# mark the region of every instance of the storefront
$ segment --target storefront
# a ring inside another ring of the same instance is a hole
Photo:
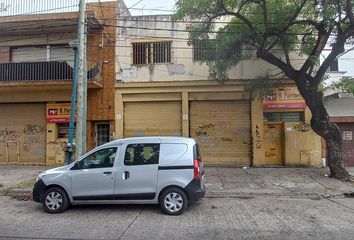
[[[2,103],[0,106],[1,111],[0,126],[0,164],[38,164],[45,165],[45,159],[46,125],[45,116],[45,103]]]
[[[321,139],[317,134],[313,132],[310,126],[310,122],[311,114],[300,94],[295,86],[286,86],[275,89],[264,98],[260,111],[263,111],[263,121],[258,126],[257,132],[255,135],[255,143],[256,147],[255,151],[261,152],[255,160],[255,166],[271,165],[282,166],[280,165],[293,166],[308,166],[321,167]]]
[[[251,106],[248,94],[244,92],[244,86],[239,82],[228,82],[222,86],[214,81],[196,81],[191,82],[151,83],[142,83],[116,84],[116,134],[117,138],[140,136],[182,136],[195,138],[199,143],[203,160],[207,165],[252,166],[251,151]]]
[[[46,157],[46,165],[50,166],[55,165],[63,165],[66,160],[66,154],[64,150],[67,146],[69,133],[70,111],[70,103],[48,103],[46,106],[46,115],[47,128]]]

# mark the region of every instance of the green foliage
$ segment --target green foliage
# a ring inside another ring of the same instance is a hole
[[[341,90],[341,91],[345,92],[352,93],[354,94],[354,78],[348,77],[342,77],[338,82],[334,84],[334,87]]]
[[[215,52],[203,60],[207,62],[210,68],[210,77],[222,81],[228,79],[228,70],[246,59],[258,57],[257,52],[265,50],[282,60],[286,59],[291,61],[290,54],[307,57],[313,68],[319,63],[320,51],[314,51],[314,47],[318,41],[320,33],[333,33],[334,35],[340,31],[344,31],[353,25],[347,18],[342,17],[348,2],[344,0],[325,1],[321,0],[180,0],[175,18],[179,19],[196,20],[198,23],[192,25],[190,33],[190,41],[216,39]],[[242,48],[239,52],[232,51],[235,45],[242,43]],[[292,66],[287,60],[286,65]],[[354,1],[350,1],[353,6]]]
[[[275,81],[270,79],[270,77],[262,77],[260,76],[251,81],[250,84],[245,87],[245,90],[251,94],[251,99],[262,99],[267,95],[271,95],[271,94],[273,91],[278,85]]]

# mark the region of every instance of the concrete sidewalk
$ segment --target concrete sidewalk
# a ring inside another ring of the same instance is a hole
[[[232,168],[210,167],[206,169],[206,183],[209,197],[238,197],[269,196],[309,197],[317,198],[320,197],[339,197],[354,192],[354,183],[345,182],[333,179],[328,177],[329,169],[321,168],[322,169],[306,168]],[[353,176],[354,172],[354,168],[348,170]]]
[[[206,181],[207,193],[206,197],[230,197],[243,198],[261,196],[278,196],[301,197],[315,198],[326,197],[340,197],[354,192],[354,183],[344,182],[329,178],[326,174],[330,173],[328,169],[298,168],[250,168],[214,167],[206,167]],[[31,182],[41,172],[47,169],[47,167],[41,166],[7,165],[0,165],[0,190],[0,194],[5,194],[23,193],[29,195],[32,189],[23,182]],[[348,168],[349,172],[354,176],[354,168]]]

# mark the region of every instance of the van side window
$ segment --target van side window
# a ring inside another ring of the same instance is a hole
[[[111,147],[113,148],[109,148],[101,149],[91,154],[79,162],[83,162],[80,164],[82,168],[86,169],[95,168],[104,168],[113,167],[114,161],[116,156],[117,148],[118,147]]]
[[[124,159],[124,164],[127,165],[143,165],[154,164],[158,164],[159,160],[160,146],[160,144],[131,144],[127,146]]]

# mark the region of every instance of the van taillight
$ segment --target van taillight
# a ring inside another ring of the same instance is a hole
[[[201,176],[200,169],[200,161],[198,160],[194,160],[194,179],[196,180],[200,180]]]

